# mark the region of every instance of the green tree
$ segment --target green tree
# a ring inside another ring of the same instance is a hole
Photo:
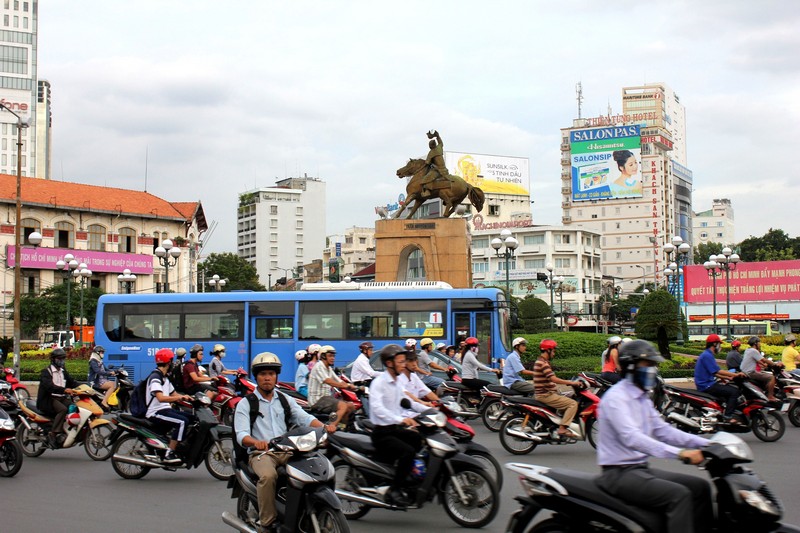
[[[20,300],[20,315],[23,334],[27,337],[35,337],[39,329],[45,327],[60,328],[64,326],[66,320],[67,302],[67,284],[63,283],[47,288],[38,295],[29,293],[22,296]],[[87,325],[94,325],[98,299],[105,292],[98,288],[86,287],[83,291],[83,314]],[[79,324],[81,289],[78,284],[70,283],[70,321],[74,324]]]
[[[678,302],[667,290],[659,290],[650,293],[642,302],[636,317],[636,335],[640,338],[657,341],[659,352],[666,357],[670,359],[669,343],[670,339],[677,337],[679,325],[677,316],[678,310]],[[685,329],[685,321],[682,317],[681,323]]]
[[[533,295],[530,295],[519,301],[518,308],[519,318],[525,332],[534,333],[551,330],[550,308],[549,304],[543,300]]]
[[[226,280],[226,285],[221,289],[225,291],[236,290],[242,290],[265,291],[266,289],[259,281],[257,270],[248,262],[234,253],[212,253],[202,263],[198,264],[198,280],[207,282],[209,278],[215,274]]]
[[[781,229],[774,229],[770,228],[768,232],[761,237],[751,236],[741,242],[738,247],[738,252],[742,261],[749,262],[794,259],[800,258],[800,238],[792,238]]]
[[[693,252],[693,260],[694,264],[702,265],[708,260],[711,255],[716,255],[721,254],[724,246],[722,243],[712,242],[701,243],[694,247]]]

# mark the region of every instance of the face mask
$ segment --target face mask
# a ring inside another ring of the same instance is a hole
[[[652,367],[636,367],[633,378],[634,383],[643,390],[649,392],[655,388],[657,380],[656,379],[658,372],[658,368],[654,366]]]
[[[478,355],[479,351],[479,347],[477,346],[475,346],[470,348],[470,350],[476,355]]]
[[[222,352],[218,352],[219,357],[220,359],[224,359],[225,357],[225,351],[220,351]]]
[[[65,359],[57,359],[53,361],[53,364],[56,368],[61,369],[65,368]]]
[[[99,358],[102,360],[104,356],[104,352],[96,352]]]

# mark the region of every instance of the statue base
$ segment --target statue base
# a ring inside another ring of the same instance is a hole
[[[466,220],[462,218],[439,218],[437,219],[385,219],[376,221],[375,237],[376,243],[376,260],[375,281],[382,282],[405,281],[440,281],[448,283],[455,288],[472,288],[471,253],[470,245],[471,238]],[[415,250],[421,251],[421,256],[417,259],[410,257]],[[424,276],[420,275],[422,270],[424,266]]]

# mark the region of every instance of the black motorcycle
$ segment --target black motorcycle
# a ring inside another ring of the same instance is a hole
[[[660,533],[665,531],[665,521],[663,515],[648,509],[634,507],[602,490],[597,484],[598,476],[577,471],[510,462],[506,467],[519,475],[525,494],[515,497],[522,506],[512,516],[506,528],[506,533],[574,533],[627,532]],[[700,466],[708,472],[716,488],[717,501],[714,530],[727,533],[800,532],[800,528],[779,523],[783,513],[782,504],[756,474],[741,464],[753,461],[752,451],[739,437],[726,433],[718,433],[709,438],[713,443],[702,450],[705,459]],[[539,513],[551,516],[536,524]]]
[[[110,438],[114,443],[111,460],[115,473],[126,479],[141,479],[154,468],[172,471],[195,468],[204,462],[209,473],[214,477],[221,480],[229,480],[233,475],[231,457],[233,450],[233,434],[231,428],[220,424],[209,407],[211,400],[200,391],[186,407],[191,407],[197,420],[188,427],[186,438],[177,446],[176,453],[181,460],[181,464],[167,463],[163,462],[170,438],[160,432],[150,420],[143,418],[138,418],[126,413],[119,414],[116,420],[117,428]]]
[[[492,477],[481,462],[459,451],[458,443],[442,430],[448,418],[436,409],[429,409],[420,414],[416,419],[425,444],[415,460],[415,468],[407,482],[412,502],[409,506],[398,505],[388,497],[391,482],[394,477],[394,465],[375,460],[376,451],[369,435],[339,432],[329,436],[329,449],[336,472],[336,493],[343,501],[342,511],[348,519],[357,519],[364,516],[372,508],[395,510],[419,509],[437,496],[451,519],[462,527],[479,528],[491,523],[499,509],[499,495],[497,487]]]
[[[283,533],[350,533],[349,525],[341,510],[341,502],[334,492],[334,468],[328,459],[316,450],[327,440],[327,433],[321,428],[298,427],[270,441],[270,449],[291,452],[292,456],[286,466],[279,469],[280,474],[276,488],[276,501],[278,532]],[[232,489],[231,497],[237,500],[236,516],[227,511],[222,514],[222,521],[241,532],[256,533],[256,523],[259,518],[259,510],[256,486],[259,480],[246,461],[238,462],[233,458],[235,476],[228,481],[228,488]]]
[[[16,428],[14,418],[5,411],[2,406],[7,404],[11,406],[15,406],[17,401],[14,397],[10,386],[4,382],[0,386],[0,477],[12,477],[18,473],[21,468],[24,457],[22,447],[16,439]]]

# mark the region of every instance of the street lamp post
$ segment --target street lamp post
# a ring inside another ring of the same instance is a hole
[[[706,268],[708,275],[712,280],[712,303],[713,325],[713,332],[718,335],[717,318],[717,309],[716,305],[717,303],[716,296],[717,298],[716,281],[717,278],[723,274],[718,270],[719,264],[717,261],[717,256],[712,254],[709,258],[709,260],[704,263],[704,267]]]
[[[548,283],[550,291],[550,299],[551,321],[551,329],[555,329],[554,304],[554,281],[553,272],[554,268],[552,264],[549,263],[545,266],[549,273],[548,278]]]
[[[227,282],[227,280],[219,277],[221,276],[214,274],[208,282],[211,287],[215,289],[216,292],[220,292]]]
[[[80,320],[79,341],[83,346],[84,318],[84,290],[87,283],[87,279],[92,276],[92,272],[85,263],[80,263],[79,269],[74,271],[73,274],[80,287]]]
[[[122,274],[119,274],[118,277],[119,282],[124,284],[126,294],[131,294],[133,285],[137,279],[136,275],[131,273],[130,269],[124,269]]]
[[[668,268],[665,269],[665,274],[668,279],[672,275],[676,290],[676,297],[678,305],[677,315],[678,319],[678,329],[676,343],[683,346],[684,341],[681,322],[681,297],[683,266],[688,259],[688,255],[691,250],[691,246],[683,241],[682,237],[674,236],[671,243],[664,245],[664,252],[668,261],[670,261]]]
[[[563,287],[564,277],[560,276],[557,276],[552,280],[555,285],[555,292],[559,293],[560,311],[560,329],[564,332],[564,318],[563,295]]]
[[[66,284],[66,319],[65,323],[66,337],[66,344],[69,345],[69,334],[71,323],[70,317],[71,309],[71,286],[73,274],[75,272],[79,269],[79,264],[72,253],[68,253],[60,260],[56,261],[56,268],[61,272]]]
[[[14,323],[13,327],[14,343],[14,368],[17,376],[19,376],[20,364],[21,322],[20,312],[21,314],[20,302],[22,287],[21,254],[21,187],[22,165],[22,129],[29,126],[28,122],[15,112],[6,104],[0,101],[0,106],[17,118],[17,165],[16,188],[15,223],[15,238],[14,249],[15,255],[14,278]]]
[[[730,272],[735,269],[740,260],[739,254],[733,253],[731,248],[726,246],[721,253],[716,256],[717,269],[720,273],[724,272],[726,280],[726,340],[730,342],[732,339],[732,332],[730,322]]]
[[[165,275],[164,292],[169,292],[169,268],[177,265],[179,256],[181,255],[181,251],[179,247],[175,247],[173,243],[170,239],[166,239],[156,248],[155,253],[159,261],[159,264],[165,268]]]
[[[510,284],[510,261],[514,256],[519,243],[517,239],[512,236],[512,231],[505,229],[500,232],[500,238],[496,238],[492,239],[491,244],[496,253],[496,257],[504,260],[505,268],[505,272],[506,292],[509,302],[511,301]],[[500,251],[501,247],[504,247],[504,252]]]

